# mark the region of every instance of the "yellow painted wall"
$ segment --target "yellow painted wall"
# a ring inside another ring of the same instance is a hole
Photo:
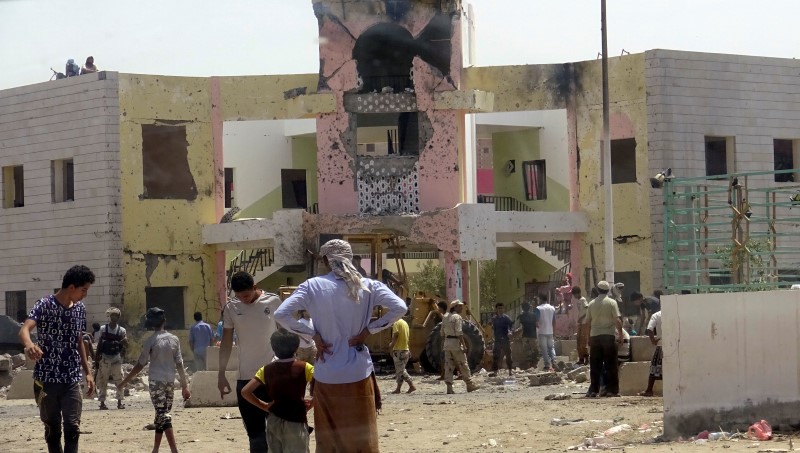
[[[543,200],[526,200],[522,162],[527,161],[541,159],[539,143],[539,133],[537,129],[519,131],[492,133],[494,180],[494,194],[498,196],[510,196],[523,203],[535,210],[548,211],[564,211],[569,209],[569,193],[568,189],[551,178],[547,177],[547,198]],[[506,162],[513,159],[516,164],[516,172],[509,174],[505,173]]]
[[[602,276],[604,259],[604,193],[599,181],[602,132],[602,107],[601,60],[594,60],[567,65],[532,65],[465,68],[462,78],[462,89],[477,89],[494,93],[494,111],[504,112],[568,108],[569,92],[573,93],[575,112],[568,113],[568,119],[577,130],[577,146],[579,152],[579,196],[580,210],[586,213],[589,221],[589,232],[583,236],[580,269],[573,269],[573,274],[583,276],[585,267],[590,266],[589,244],[594,244],[598,274]],[[646,90],[644,53],[609,59],[609,74],[610,108],[612,119],[612,138],[626,138],[613,135],[630,129],[637,142],[636,157],[638,183],[614,185],[614,236],[627,235],[639,235],[643,240],[619,244],[614,247],[616,271],[639,271],[643,292],[652,292],[652,259],[649,198],[651,191],[648,180],[647,125]],[[503,182],[504,175],[495,178],[496,187]]]
[[[543,282],[547,281],[553,269],[546,263],[526,250],[519,248],[502,248],[497,250],[497,302],[502,302],[508,304],[518,300],[524,295],[526,282],[536,281]]]
[[[649,294],[653,289],[651,233],[650,224],[650,202],[651,190],[648,178],[646,83],[644,69],[644,54],[609,59],[609,74],[610,110],[612,121],[612,139],[635,137],[637,143],[636,154],[637,182],[613,185],[614,220],[614,236],[637,235],[644,239],[623,244],[614,243],[615,271],[640,271],[641,291]],[[588,267],[590,262],[589,244],[594,244],[595,258],[599,276],[604,272],[605,187],[600,184],[600,163],[602,132],[602,110],[601,69],[599,61],[580,63],[583,90],[578,99],[577,132],[580,154],[580,204],[589,221],[588,233],[584,234],[583,263]]]
[[[124,291],[124,307],[129,320],[140,318],[146,308],[145,287],[184,286],[184,316],[187,328],[193,323],[192,314],[196,311],[204,312],[205,317],[211,319],[218,317],[216,286],[215,256],[212,249],[202,245],[201,225],[217,222],[215,211],[212,132],[210,119],[211,107],[208,79],[119,74],[121,196]],[[142,136],[141,128],[142,124],[152,124],[157,120],[185,121],[188,145],[188,161],[198,192],[196,200],[140,200],[143,191]]]

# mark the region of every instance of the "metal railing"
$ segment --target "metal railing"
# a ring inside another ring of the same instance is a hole
[[[524,203],[512,197],[506,196],[484,195],[477,195],[477,203],[494,204],[496,211],[507,211],[530,212],[534,211],[533,209]]]
[[[313,214],[319,214],[319,204],[317,203],[313,203],[313,204],[307,207],[306,210],[308,213]]]
[[[232,292],[231,285],[231,279],[234,273],[241,271],[246,271],[252,276],[274,263],[274,248],[259,248],[261,249],[243,250],[230,262],[226,275],[228,294],[230,296]]]
[[[570,256],[570,250],[571,242],[567,240],[553,240],[549,241],[541,241],[537,243],[548,252],[552,254],[557,257],[560,261],[564,262],[569,260]]]

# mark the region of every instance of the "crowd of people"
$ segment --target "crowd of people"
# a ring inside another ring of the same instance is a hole
[[[410,357],[408,324],[402,319],[409,307],[385,282],[363,277],[363,271],[348,242],[332,239],[321,247],[320,256],[329,273],[306,280],[283,303],[278,296],[258,288],[250,274],[237,271],[230,280],[234,296],[225,305],[217,334],[198,311],[188,335],[196,370],[206,369],[206,349],[216,343],[220,346],[218,381],[220,398],[234,391],[251,452],[308,451],[311,432],[315,432],[317,451],[378,451],[377,415],[381,407],[381,397],[365,338],[388,328],[392,331],[390,346],[396,370],[396,394],[407,384],[407,394],[417,390],[406,368]],[[96,390],[101,410],[106,410],[107,386],[110,379],[116,384],[117,409],[124,409],[125,387],[149,364],[149,391],[155,414],[153,451],[158,451],[164,435],[171,451],[177,451],[171,416],[176,375],[185,401],[191,397],[178,337],[166,330],[166,312],[156,306],[147,310],[144,326],[154,331],[143,343],[134,368],[124,377],[121,366],[128,346],[127,330],[119,324],[122,311],[113,307],[107,310],[108,324],[93,324],[93,334],[86,331],[86,309],[82,302],[96,278],[89,268],[77,264],[65,273],[60,290],[37,301],[19,333],[26,356],[35,361],[34,390],[49,452],[78,452],[82,403],[81,384],[84,379],[88,396]],[[556,368],[554,340],[567,325],[578,338],[578,362],[589,365],[591,377],[587,397],[619,396],[618,363],[630,358],[629,333],[643,328],[656,348],[652,359],[648,387],[639,395],[652,396],[654,382],[661,378],[661,317],[658,291],[652,298],[633,291],[631,301],[640,309],[638,324],[625,325],[610,282],[599,281],[587,300],[568,274],[557,291],[555,307],[546,293],[538,296],[536,308],[526,301],[516,321],[507,315],[503,303],[498,303],[490,322],[494,337],[492,373],[496,375],[504,358],[510,376],[512,372],[511,340],[519,332],[525,357],[535,367],[541,356],[544,372]],[[467,363],[462,300],[446,302],[424,322],[441,321],[443,377],[448,395],[454,393],[454,374],[458,370],[468,393],[478,389]],[[239,348],[238,376],[234,387],[225,374],[234,340]],[[313,407],[314,428],[309,427],[307,413]],[[36,327],[39,341],[32,342],[30,332]],[[379,318],[372,317],[376,306],[382,307]]]

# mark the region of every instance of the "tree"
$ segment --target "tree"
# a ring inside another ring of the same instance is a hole
[[[480,262],[479,268],[479,280],[480,290],[479,294],[480,300],[480,312],[487,312],[494,311],[494,306],[497,299],[497,260],[487,260]]]
[[[410,295],[415,295],[420,291],[429,296],[437,295],[441,297],[446,297],[445,274],[444,269],[436,262],[428,259],[422,266],[419,272],[409,276]]]

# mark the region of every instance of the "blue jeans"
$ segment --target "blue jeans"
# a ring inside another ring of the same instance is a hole
[[[49,453],[77,453],[80,429],[80,421],[82,410],[82,399],[80,383],[65,384],[53,383],[42,383],[34,380],[34,390],[35,400],[39,408],[41,419],[45,427],[45,438]],[[64,449],[61,445],[62,421],[63,419]]]
[[[537,336],[539,344],[540,351],[543,359],[544,368],[549,368],[553,366],[555,362],[555,356],[554,334],[538,334]]]

